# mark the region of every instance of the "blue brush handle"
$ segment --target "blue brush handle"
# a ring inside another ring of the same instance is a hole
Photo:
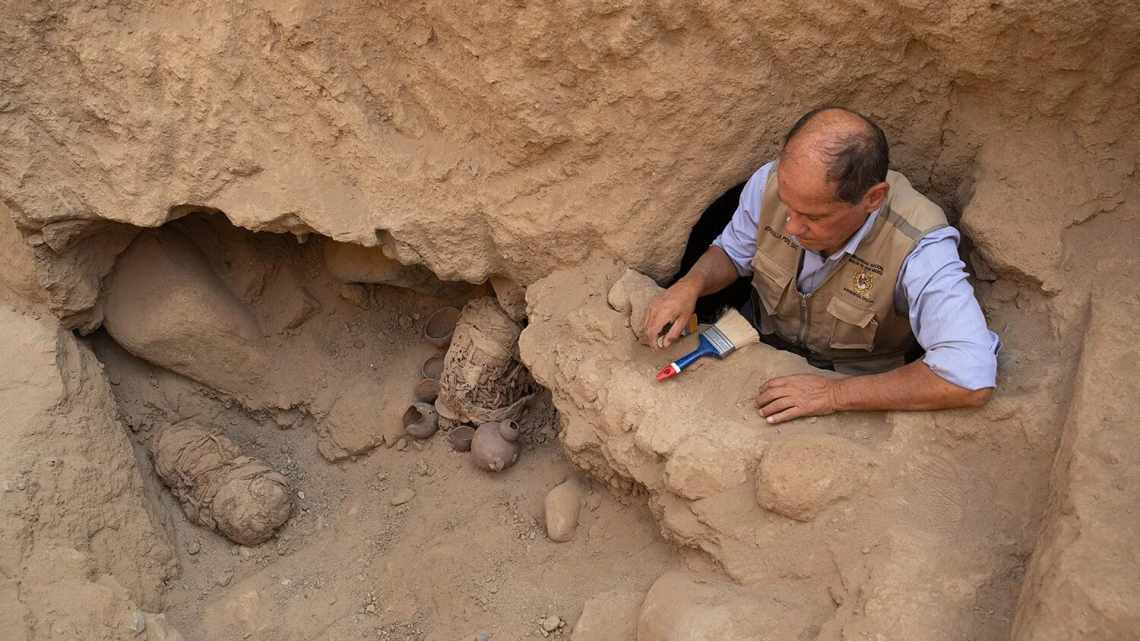
[[[697,360],[706,356],[717,356],[718,352],[704,335],[699,335],[699,344],[697,348],[673,362],[679,370],[683,370]]]

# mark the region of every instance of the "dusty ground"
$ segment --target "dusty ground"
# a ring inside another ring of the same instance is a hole
[[[0,408],[0,630],[16,639],[171,641],[170,621],[190,640],[329,638],[511,639],[537,637],[539,616],[594,622],[578,641],[800,640],[849,641],[1133,641],[1140,626],[1138,379],[1138,318],[1140,23],[1132,5],[1112,0],[752,3],[645,0],[489,3],[185,2],[169,6],[128,2],[11,4],[0,11],[0,148]],[[625,317],[605,304],[610,279],[629,265],[661,281],[671,276],[692,225],[706,204],[771,158],[784,131],[807,108],[840,103],[879,119],[892,143],[892,163],[943,206],[968,237],[962,246],[990,323],[1004,341],[996,397],[982,410],[827,417],[773,430],[755,425],[748,390],[768,376],[806,367],[786,354],[755,353],[661,387],[649,378],[662,361],[634,345]],[[525,284],[532,307],[519,352],[560,410],[559,441],[548,405],[531,412],[521,464],[496,478],[477,472],[437,436],[423,448],[395,446],[417,368],[431,351],[418,332],[430,311],[499,289],[517,300]],[[146,449],[155,431],[178,420],[204,422],[283,471],[294,486],[296,512],[275,540],[245,550],[191,524],[153,474]],[[543,539],[539,506],[546,491],[573,470],[561,452],[598,479],[576,539],[560,546]],[[772,477],[811,482],[761,488]],[[605,623],[620,620],[623,633],[607,636]]]
[[[441,434],[403,450],[380,448],[353,460],[333,465],[318,454],[318,435],[309,424],[283,428],[267,413],[250,413],[198,384],[133,358],[102,333],[93,341],[110,377],[121,411],[141,443],[152,429],[189,418],[220,429],[249,452],[284,472],[297,492],[296,513],[274,540],[254,548],[240,547],[187,521],[167,492],[163,494],[183,572],[167,594],[167,614],[188,640],[261,639],[475,639],[481,631],[496,639],[543,638],[537,620],[554,614],[567,622],[566,636],[588,597],[614,588],[642,592],[677,559],[640,497],[616,498],[600,486],[590,493],[577,536],[571,543],[555,544],[544,536],[542,505],[546,492],[574,472],[554,438],[556,427],[549,417],[530,434],[530,443],[516,466],[494,476],[474,468],[466,455],[452,452]],[[408,397],[421,362],[437,348],[416,339],[418,323],[402,331],[398,324],[367,336],[367,349],[376,366],[375,395],[392,400]],[[409,299],[402,310],[387,305],[377,316],[419,313],[419,301]],[[416,494],[407,504],[392,506],[393,495],[408,487]],[[334,324],[324,327],[333,343],[346,338]],[[149,471],[145,453],[139,453],[143,469]]]

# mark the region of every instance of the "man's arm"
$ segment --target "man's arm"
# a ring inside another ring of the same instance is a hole
[[[900,301],[900,310],[908,313],[913,332],[927,353],[922,360],[882,374],[844,378],[798,375],[773,379],[760,388],[755,401],[760,412],[769,422],[776,423],[799,417],[851,410],[929,410],[979,406],[989,400],[996,383],[996,354],[1001,342],[988,328],[957,251],[958,232],[952,228],[945,228],[926,235],[908,258],[896,288],[896,301]]]
[[[643,337],[653,348],[668,347],[678,339],[694,309],[699,297],[720,291],[751,271],[750,263],[755,252],[759,210],[768,176],[775,163],[769,162],[756,171],[745,185],[732,218],[710,247],[684,277],[652,301],[647,311]],[[655,339],[670,321],[674,324],[659,346]]]
[[[651,302],[646,314],[644,335],[652,347],[658,348],[656,338],[667,324],[672,322],[673,326],[663,339],[661,347],[667,347],[677,340],[694,310],[698,298],[721,290],[735,282],[739,275],[732,261],[721,247],[712,244],[686,275]]]
[[[981,406],[991,397],[994,388],[970,390],[947,381],[936,374],[923,361],[917,361],[891,371],[873,375],[832,378],[809,374],[780,377],[771,380],[761,387],[756,398],[756,406],[769,423],[778,423],[805,416],[824,415],[839,411],[878,410],[930,410]]]

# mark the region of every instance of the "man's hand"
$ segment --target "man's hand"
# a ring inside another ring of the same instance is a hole
[[[831,414],[839,408],[836,398],[836,380],[810,374],[800,374],[775,378],[768,381],[759,388],[755,401],[758,411],[771,424],[781,423],[796,418]]]
[[[679,338],[693,312],[700,293],[690,282],[683,279],[653,299],[647,309],[642,339],[654,349],[669,347]],[[672,321],[672,327],[659,343],[657,339],[664,327]]]

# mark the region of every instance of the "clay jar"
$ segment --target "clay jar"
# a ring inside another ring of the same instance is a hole
[[[447,347],[451,341],[460,313],[460,309],[453,307],[444,307],[434,312],[428,317],[423,330],[423,336],[429,342],[439,347]]]
[[[471,444],[471,454],[477,467],[494,472],[500,471],[514,464],[518,457],[518,447],[517,440],[519,433],[519,426],[513,421],[484,423],[476,431]]]
[[[415,401],[405,412],[403,416],[403,423],[405,431],[410,435],[418,439],[425,439],[431,437],[438,430],[438,416],[433,404]]]

